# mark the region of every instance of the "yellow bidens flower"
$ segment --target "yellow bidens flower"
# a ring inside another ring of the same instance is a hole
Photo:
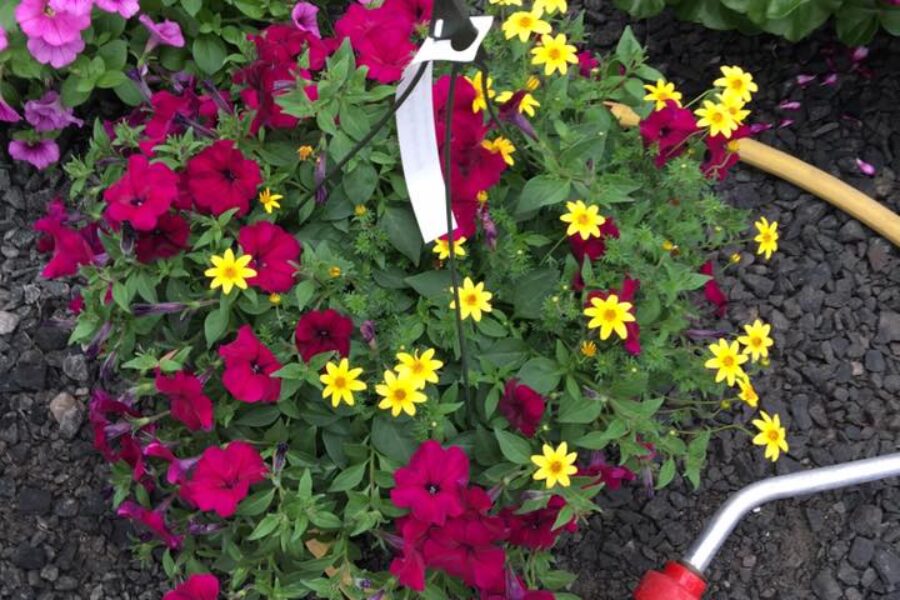
[[[736,341],[729,344],[727,340],[720,339],[716,342],[708,347],[715,358],[708,359],[705,364],[705,368],[717,369],[716,383],[726,379],[728,386],[733,386],[738,378],[742,379],[746,377],[741,365],[747,361],[749,357],[739,352],[739,345]]]
[[[770,459],[773,463],[779,458],[780,452],[788,452],[789,448],[786,438],[786,429],[781,425],[779,415],[775,414],[773,418],[764,411],[760,411],[761,419],[756,419],[752,421],[753,425],[761,432],[753,438],[753,444],[766,447],[765,454],[765,458]]]
[[[746,102],[750,102],[752,93],[758,91],[758,86],[754,82],[751,74],[736,66],[722,66],[720,70],[724,77],[714,80],[714,85],[718,87],[724,88],[724,94],[729,94],[734,95]]]
[[[297,153],[299,160],[304,161],[308,159],[313,155],[314,151],[313,147],[308,145],[302,145],[297,149]]]
[[[350,368],[348,359],[343,357],[337,365],[332,361],[325,365],[326,372],[320,376],[320,382],[325,384],[322,394],[323,399],[331,398],[332,407],[337,408],[342,400],[351,407],[355,403],[353,392],[366,390],[367,385],[363,382],[358,380],[359,375],[364,371],[360,368]]]
[[[655,110],[659,110],[663,109],[668,101],[672,101],[681,107],[682,94],[675,89],[675,83],[667,82],[663,79],[658,79],[655,85],[644,85],[643,87],[648,93],[642,100],[655,103]]]
[[[492,308],[490,302],[493,293],[484,290],[484,281],[475,285],[469,276],[464,279],[463,285],[459,290],[459,296],[461,303],[460,312],[463,320],[471,316],[477,323],[482,319],[482,312],[491,312]],[[450,303],[450,308],[455,310],[457,305],[454,298]]]
[[[599,214],[599,207],[595,205],[588,206],[581,200],[569,201],[566,205],[568,212],[560,217],[560,220],[569,224],[566,235],[571,236],[577,234],[581,236],[582,240],[600,236],[600,226],[605,223],[605,218]]]
[[[744,353],[750,355],[753,362],[757,362],[761,358],[768,358],[768,348],[772,346],[774,342],[770,336],[771,325],[763,323],[760,319],[756,319],[751,325],[743,325],[746,335],[738,337],[738,342],[745,346]]]
[[[664,251],[669,252],[679,247],[669,240],[664,240],[661,246]]]
[[[367,214],[368,210],[364,204],[356,204],[354,208],[354,212],[355,216],[360,217],[365,216],[363,215]]]
[[[534,10],[530,11],[519,11],[514,13],[503,22],[502,29],[507,40],[518,36],[520,41],[524,43],[528,41],[532,34],[547,34],[551,32],[551,28],[550,24],[542,20],[540,12]]]
[[[516,163],[515,162],[511,155],[516,151],[516,149],[512,142],[504,137],[500,136],[492,140],[482,140],[482,147],[494,154],[500,154],[507,165],[512,166]]]
[[[730,138],[733,132],[738,128],[738,124],[727,107],[723,104],[717,104],[705,99],[703,107],[693,112],[700,118],[697,122],[697,127],[708,127],[711,136],[722,134],[725,138]]]
[[[759,399],[757,394],[748,377],[738,381],[740,392],[738,398],[754,409],[757,408]]]
[[[576,474],[578,469],[574,464],[577,459],[577,452],[568,453],[567,443],[563,442],[555,449],[547,444],[543,444],[542,455],[532,455],[531,460],[538,468],[533,476],[533,480],[546,480],[547,489],[554,487],[558,482],[561,487],[568,487],[570,483],[570,475]]]
[[[600,328],[600,340],[607,340],[614,331],[622,339],[627,339],[626,323],[635,321],[635,317],[630,311],[632,304],[628,302],[620,302],[617,294],[611,294],[605,299],[595,297],[590,300],[591,306],[584,310],[584,315],[592,318],[587,325],[589,329]]]
[[[557,70],[563,75],[567,74],[569,64],[577,64],[576,47],[568,44],[565,34],[560,33],[555,37],[548,34],[541,35],[541,44],[530,51],[533,55],[532,65],[545,65],[545,75],[550,76]]]
[[[449,242],[445,239],[440,238],[435,240],[435,244],[432,250],[438,257],[440,260],[444,260],[448,259],[450,255]],[[453,248],[455,257],[462,257],[466,256],[466,252],[463,246],[467,239],[466,237],[461,237],[458,239],[454,240]]]
[[[488,98],[485,98],[484,93],[485,82],[482,79],[483,75],[480,70],[473,78],[464,77],[473,87],[476,94],[471,107],[473,113],[477,113],[487,108],[487,100],[494,97],[496,94],[492,87],[492,79],[488,76],[486,83]]]
[[[270,302],[274,305],[280,305],[282,298],[280,294],[276,293],[271,293],[268,298]]]
[[[531,93],[525,93],[522,97],[518,107],[518,112],[521,114],[525,114],[530,117],[534,117],[536,108],[540,106],[540,102],[536,100]],[[514,94],[512,91],[504,91],[498,95],[496,99],[498,103],[503,104],[511,100]]]
[[[441,361],[433,358],[435,354],[435,349],[431,348],[426,350],[420,355],[417,350],[414,354],[400,352],[395,356],[399,362],[395,368],[396,372],[402,377],[408,377],[412,379],[416,388],[421,389],[425,387],[426,383],[432,383],[436,384],[439,380],[437,371],[445,364]]]
[[[598,350],[597,345],[592,341],[588,340],[582,342],[580,346],[580,352],[586,357],[591,358],[595,356]]]
[[[736,96],[727,94],[718,96],[721,105],[724,106],[738,125],[742,124],[743,122],[750,113],[750,111],[744,109],[745,103],[743,100]]]
[[[213,255],[209,260],[213,266],[205,271],[206,276],[212,278],[209,289],[215,289],[221,286],[224,293],[228,295],[234,286],[245,290],[248,286],[246,280],[257,275],[255,270],[247,266],[252,260],[252,255],[244,255],[237,258],[229,247],[222,256]]]
[[[272,194],[269,188],[265,188],[259,195],[259,201],[263,206],[264,209],[267,214],[271,214],[276,209],[281,207],[279,200],[283,199],[283,196],[279,194]]]
[[[423,393],[417,390],[412,377],[397,376],[393,371],[384,371],[384,383],[376,385],[376,393],[384,398],[378,403],[378,408],[391,411],[392,417],[397,417],[403,412],[413,417],[416,413],[415,404],[426,402],[427,398]]]
[[[774,221],[769,223],[766,217],[761,217],[754,225],[759,233],[753,238],[758,244],[757,255],[765,254],[766,261],[770,259],[773,252],[777,251],[779,235],[777,231],[778,223]]]
[[[540,14],[543,13],[552,14],[556,12],[565,13],[567,10],[567,0],[535,0],[533,10]]]

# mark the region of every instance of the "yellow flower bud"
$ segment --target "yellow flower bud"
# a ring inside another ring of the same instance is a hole
[[[335,266],[330,267],[329,272],[330,277],[335,278],[341,277],[342,271],[340,267],[335,265]]]

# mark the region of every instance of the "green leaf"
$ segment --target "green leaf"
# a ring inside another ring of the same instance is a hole
[[[361,482],[366,470],[368,463],[364,462],[346,468],[335,477],[328,489],[329,492],[343,492],[354,488]]]
[[[576,446],[592,450],[600,450],[604,448],[611,442],[620,439],[627,433],[628,429],[626,422],[620,419],[615,419],[602,431],[593,431],[581,437],[574,442]]]
[[[657,490],[664,488],[673,480],[675,473],[676,467],[674,459],[670,456],[666,461],[661,468],[657,478],[656,487]]]
[[[515,310],[515,315],[522,318],[531,319],[539,319],[541,316],[543,304],[547,297],[551,295],[559,283],[559,273],[554,269],[549,267],[533,270],[516,279],[512,300]]]
[[[550,175],[538,175],[527,182],[524,187],[519,198],[516,213],[521,214],[536,210],[542,207],[561,203],[568,198],[570,187],[569,182]]]
[[[558,365],[551,359],[544,357],[537,357],[531,359],[522,366],[517,375],[521,381],[541,394],[547,394],[554,390],[558,385],[561,376]]]
[[[275,488],[260,491],[246,497],[239,505],[236,512],[239,516],[256,516],[262,514],[270,505],[275,493]]]
[[[387,234],[392,245],[418,267],[419,266],[423,241],[415,218],[411,210],[407,207],[392,206],[387,209],[379,222]]]
[[[201,9],[203,5],[203,0],[181,0],[182,7],[190,16],[195,17]]]
[[[124,67],[127,61],[127,44],[124,40],[118,39],[109,42],[97,50],[97,55],[103,59],[107,71],[121,71]]]
[[[766,12],[767,19],[775,20],[785,18],[800,7],[804,2],[808,2],[810,0],[769,0]]]
[[[206,317],[204,321],[204,331],[207,347],[211,348],[215,342],[219,340],[227,331],[230,319],[230,306],[223,302],[220,306],[210,312]]]
[[[234,0],[233,4],[243,13],[247,16],[253,19],[259,19],[264,18],[265,12],[259,0]]]
[[[276,514],[268,514],[261,520],[251,534],[247,537],[247,541],[252,541],[264,538],[271,534],[279,524],[280,520],[280,515]]]
[[[580,397],[575,400],[565,395],[561,401],[561,405],[557,421],[563,423],[584,424],[593,422],[602,412],[605,405],[598,400],[585,397]]]
[[[878,30],[879,24],[879,16],[877,12],[872,10],[871,6],[848,3],[842,6],[835,16],[837,33],[842,42],[854,46],[868,43]]]
[[[616,55],[619,60],[626,64],[642,62],[644,54],[643,48],[636,38],[630,26],[626,26],[620,38],[616,48]],[[653,9],[655,6],[643,7]]]
[[[445,270],[424,271],[426,272],[405,278],[404,281],[418,293],[424,297],[432,299],[443,297],[447,299],[448,307],[451,297],[450,291],[451,285],[449,271]]]
[[[61,86],[61,99],[66,106],[73,107],[81,106],[90,96],[90,90],[83,92],[79,90],[81,78],[73,73],[70,73]]]
[[[250,408],[233,422],[237,425],[256,427],[265,427],[271,425],[281,414],[277,405],[269,404],[264,405],[255,405]]]
[[[224,42],[218,37],[213,35],[205,34],[195,39],[192,48],[192,52],[194,60],[199,68],[207,74],[211,75],[217,73],[224,65],[227,55],[227,51]]]
[[[116,88],[129,80],[122,71],[114,70],[110,70],[102,74],[96,82],[96,86],[101,89],[109,89]]]
[[[495,436],[498,442],[501,452],[506,459],[516,464],[530,464],[530,457],[532,453],[531,446],[528,441],[523,438],[508,431],[498,429],[494,431]]]
[[[314,281],[309,279],[306,279],[297,285],[294,292],[298,310],[304,310],[312,298],[316,290],[316,285]]]
[[[413,439],[410,427],[399,424],[396,419],[379,415],[373,419],[371,436],[373,445],[377,451],[398,463],[406,463],[419,444]]]
[[[706,455],[711,435],[709,431],[703,431],[695,436],[688,446],[688,452],[685,461],[685,475],[691,482],[695,489],[699,488],[700,480],[700,472],[706,461]]]

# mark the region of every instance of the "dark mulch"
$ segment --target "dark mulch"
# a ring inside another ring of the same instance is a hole
[[[682,554],[700,532],[704,523],[732,492],[765,476],[899,451],[900,443],[900,265],[896,248],[841,212],[794,187],[744,167],[723,186],[723,195],[733,204],[780,222],[782,249],[768,264],[745,253],[741,267],[723,280],[731,303],[723,329],[734,331],[758,316],[774,325],[776,346],[769,372],[757,383],[763,409],[781,414],[787,424],[791,453],[772,467],[743,434],[724,434],[713,442],[702,488],[695,492],[683,481],[649,499],[639,485],[600,497],[605,511],[567,545],[565,564],[582,575],[573,590],[593,600],[626,598],[644,572]],[[755,120],[778,123],[786,117],[795,124],[763,134],[760,139],[812,163],[899,210],[900,194],[895,178],[900,166],[900,39],[878,37],[865,64],[874,74],[870,79],[850,71],[845,49],[834,46],[827,31],[794,46],[769,36],[746,37],[710,31],[663,16],[634,27],[639,40],[648,44],[652,63],[688,93],[707,89],[721,64],[737,64],[753,72],[761,89],[753,105]],[[845,600],[900,597],[900,483],[896,480],[769,506],[745,519],[711,568],[710,598],[735,600],[755,598]],[[604,4],[590,11],[598,47],[614,45],[626,20]],[[830,71],[825,58],[833,50],[839,77],[834,87],[818,85]],[[855,164],[858,156],[877,166],[878,177],[864,177]],[[783,98],[803,102],[799,112],[776,109]],[[804,89],[794,82],[798,73],[821,75]],[[745,422],[750,414],[735,408],[736,417]]]
[[[811,196],[756,172],[740,169],[724,188],[729,200],[782,223],[782,251],[768,264],[750,257],[724,282],[732,301],[727,328],[759,316],[774,324],[777,347],[770,373],[758,382],[765,409],[782,414],[790,430],[791,454],[772,468],[744,436],[725,434],[714,442],[702,489],[696,493],[679,481],[650,501],[637,486],[601,497],[606,511],[564,546],[565,564],[582,574],[574,589],[588,599],[625,599],[643,572],[683,552],[717,506],[733,491],[766,475],[896,451],[900,427],[900,270],[896,250],[865,228]],[[109,515],[106,468],[92,450],[84,408],[92,370],[75,351],[66,348],[66,331],[54,324],[72,293],[67,283],[41,281],[31,225],[61,183],[60,173],[40,175],[24,167],[0,164],[0,532],[0,598],[159,598],[166,585],[157,569],[143,570],[129,557],[126,526]],[[791,151],[899,209],[900,202],[893,175],[900,172],[900,40],[876,39],[867,65],[875,72],[872,80],[842,72],[835,87],[796,87],[792,77],[799,72],[827,73],[823,51],[833,47],[827,32],[794,46],[769,38],[711,32],[662,17],[636,27],[639,38],[649,43],[652,61],[688,92],[703,89],[715,75],[718,64],[740,64],[754,72],[762,88],[755,106],[758,120],[795,119],[795,125],[764,135],[762,139]],[[711,571],[711,598],[851,599],[900,597],[900,489],[874,483],[848,492],[773,505],[746,519]],[[589,4],[598,47],[613,45],[626,21],[601,3]],[[60,426],[48,407],[61,391],[77,400]],[[876,179],[861,176],[853,162],[858,155],[880,169]],[[774,108],[784,98],[801,100],[804,108],[790,114]]]

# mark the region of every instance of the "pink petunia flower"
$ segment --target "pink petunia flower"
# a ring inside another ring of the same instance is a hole
[[[34,142],[30,142],[23,140],[14,140],[9,143],[8,152],[13,159],[29,163],[39,170],[43,170],[50,165],[58,162],[60,154],[59,148],[56,142],[51,139],[44,139]]]
[[[4,122],[13,123],[20,121],[22,118],[20,114],[14,109],[0,96],[0,121]]]
[[[189,480],[180,487],[180,496],[204,511],[214,511],[223,518],[232,516],[236,510],[238,503],[247,496],[250,486],[263,481],[266,476],[267,468],[260,454],[251,444],[241,441],[232,441],[224,449],[217,446],[209,447],[204,451]]]
[[[29,51],[33,58],[38,62],[42,64],[48,64],[57,69],[66,66],[74,61],[80,52],[84,50],[85,43],[80,37],[70,42],[59,45],[52,45],[42,38],[36,37],[29,37],[26,44]]]
[[[308,2],[301,1],[296,4],[292,10],[291,15],[292,20],[295,26],[302,31],[308,32],[318,38],[321,38],[321,36],[317,21],[318,7]]]
[[[49,0],[49,7],[55,11],[67,11],[70,13],[77,15],[90,15],[95,0]]]
[[[39,38],[52,46],[63,46],[81,38],[81,32],[90,26],[90,14],[81,14],[65,9],[53,9],[48,0],[22,0],[15,10],[16,18],[24,34],[30,38]]]
[[[63,129],[72,123],[79,127],[83,126],[83,121],[74,116],[73,109],[63,105],[58,93],[54,91],[48,91],[38,100],[30,100],[25,104],[24,111],[26,121],[33,126],[36,131],[43,132]]]
[[[218,580],[213,574],[196,574],[190,576],[187,581],[176,587],[176,589],[165,594],[163,600],[218,600],[220,585]]]
[[[180,48],[184,46],[185,42],[181,29],[178,23],[167,19],[156,24],[148,15],[144,14],[139,17],[139,22],[149,31],[150,35],[145,48],[145,52],[149,52],[158,45],[162,45]]]
[[[124,517],[141,524],[147,528],[160,538],[170,549],[179,549],[182,545],[183,537],[173,533],[167,524],[165,518],[165,507],[159,507],[156,509],[149,509],[139,505],[131,501],[125,501],[119,507],[116,514],[120,517]]]
[[[138,0],[95,0],[96,6],[107,12],[113,13],[117,13],[124,18],[128,19],[138,13],[140,9],[139,2]]]

